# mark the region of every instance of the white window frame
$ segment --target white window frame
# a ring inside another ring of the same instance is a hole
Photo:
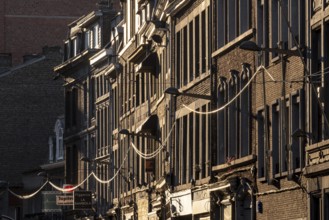
[[[56,141],[56,161],[64,159],[64,148],[63,137],[64,129],[63,131],[63,126],[60,120],[57,120],[55,127]]]

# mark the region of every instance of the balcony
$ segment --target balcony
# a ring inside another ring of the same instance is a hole
[[[320,142],[306,147],[306,162],[307,166],[305,168],[305,175],[308,176],[312,176],[319,175],[325,173],[329,173],[329,140],[325,140],[325,141]]]

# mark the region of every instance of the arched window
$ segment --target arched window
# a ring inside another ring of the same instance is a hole
[[[61,119],[58,119],[55,125],[56,143],[56,161],[64,159],[64,152],[63,135],[63,124]]]

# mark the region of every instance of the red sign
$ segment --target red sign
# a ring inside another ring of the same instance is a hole
[[[63,184],[63,189],[64,189],[66,190],[62,193],[71,193],[75,190],[70,190],[68,189],[73,189],[74,186],[71,184]]]

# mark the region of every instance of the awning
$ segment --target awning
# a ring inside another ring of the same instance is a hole
[[[142,123],[136,130],[136,133],[150,133],[155,136],[157,135],[159,128],[159,120],[157,115],[155,114],[156,115],[152,115],[147,118]]]
[[[147,44],[140,44],[128,58],[129,61],[134,63],[136,64],[140,62],[146,57],[149,50],[149,45]]]
[[[145,57],[137,67],[136,73],[137,72],[148,72],[155,73],[155,68],[158,62],[157,58],[157,54],[154,52],[151,53]]]

